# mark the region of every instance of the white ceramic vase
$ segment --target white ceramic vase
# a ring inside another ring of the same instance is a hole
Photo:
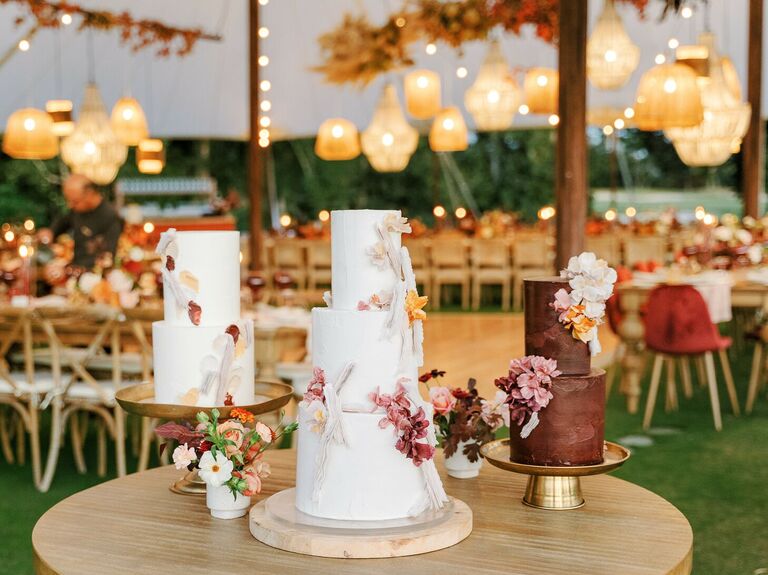
[[[444,461],[447,472],[449,476],[462,479],[472,478],[478,476],[480,470],[483,464],[483,458],[478,458],[477,462],[470,462],[467,456],[463,453],[463,449],[467,442],[459,442],[456,452],[451,457],[446,457]]]
[[[251,502],[250,497],[237,493],[235,496],[227,485],[217,486],[206,485],[206,503],[212,516],[219,519],[232,519],[242,517],[248,512]]]

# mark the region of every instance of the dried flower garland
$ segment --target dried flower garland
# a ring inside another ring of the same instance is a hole
[[[221,40],[220,36],[208,33],[199,28],[181,28],[168,25],[156,20],[135,18],[128,12],[115,13],[104,10],[90,10],[70,2],[58,2],[50,0],[0,0],[0,4],[15,3],[27,10],[30,14],[16,18],[16,24],[21,25],[32,19],[36,28],[57,28],[61,26],[61,17],[66,14],[80,18],[78,29],[110,30],[115,29],[120,30],[121,40],[137,51],[153,45],[159,46],[156,54],[163,57],[168,56],[173,52],[180,57],[189,54],[199,40]]]

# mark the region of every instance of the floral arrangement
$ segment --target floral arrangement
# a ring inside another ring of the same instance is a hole
[[[230,411],[230,418],[219,422],[219,410],[213,409],[210,416],[202,411],[197,414],[197,423],[195,427],[172,422],[166,423],[156,428],[157,435],[163,438],[176,440],[179,444],[173,452],[172,459],[177,469],[198,469],[200,478],[209,486],[228,486],[233,495],[251,496],[261,491],[262,480],[270,475],[269,464],[263,461],[264,451],[297,428],[296,423],[278,427],[277,431],[255,420],[255,415],[245,409],[235,408]]]
[[[598,338],[598,326],[602,324],[605,313],[605,302],[611,297],[617,277],[616,271],[608,266],[605,260],[599,259],[592,252],[586,252],[570,258],[568,266],[560,275],[568,279],[571,290],[561,289],[556,292],[554,302],[549,304],[559,315],[558,320],[570,330],[574,338],[589,344],[591,355],[597,355],[601,350]]]
[[[397,384],[394,394],[380,394],[378,388],[369,394],[369,398],[377,408],[385,409],[386,415],[379,421],[379,427],[385,429],[391,425],[397,434],[396,449],[402,453],[418,467],[425,461],[432,459],[436,448],[428,442],[420,441],[428,437],[429,422],[422,406],[415,409],[401,380]]]
[[[480,446],[494,439],[496,431],[505,425],[509,427],[509,410],[506,403],[507,397],[504,392],[498,391],[494,399],[489,401],[479,396],[474,378],[469,380],[466,389],[458,388],[450,389],[444,386],[430,386],[430,382],[437,381],[445,375],[445,371],[433,370],[420,376],[419,381],[427,386],[429,396],[433,409],[433,421],[442,442],[445,456],[450,457],[456,453],[460,442],[464,442],[463,453],[472,462],[476,462],[480,457]]]
[[[504,403],[509,407],[509,420],[522,427],[520,436],[525,439],[539,423],[539,412],[546,407],[554,396],[551,391],[552,379],[560,375],[556,360],[545,358],[541,356],[527,356],[511,361],[508,375],[496,379],[494,383],[501,391],[505,398]]]
[[[124,309],[135,308],[140,302],[140,291],[133,276],[119,268],[113,268],[108,271],[104,272],[97,266],[93,271],[84,272],[78,277],[71,277],[67,283],[67,291],[72,299],[78,299],[78,296],[82,296],[95,303],[104,304]]]

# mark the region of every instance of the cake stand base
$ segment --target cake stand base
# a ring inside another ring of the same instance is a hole
[[[396,557],[421,554],[452,546],[466,538],[472,532],[472,511],[466,504],[451,497],[448,504],[438,511],[428,511],[416,517],[384,521],[348,521],[324,519],[304,514],[295,508],[295,489],[288,489],[280,492],[254,506],[250,511],[249,522],[251,534],[259,541],[275,548],[307,555],[340,558],[377,558]]]
[[[199,477],[197,468],[193,470],[188,472],[187,471],[186,475],[169,486],[170,490],[175,493],[185,495],[206,495],[206,483]]]
[[[547,466],[523,464],[510,460],[510,445],[508,439],[500,439],[481,446],[481,454],[493,465],[504,470],[529,475],[523,500],[524,504],[538,509],[551,510],[570,510],[582,507],[585,503],[580,484],[580,477],[607,473],[621,466],[630,456],[629,450],[613,442],[605,442],[604,447],[603,462],[595,465],[571,466]]]

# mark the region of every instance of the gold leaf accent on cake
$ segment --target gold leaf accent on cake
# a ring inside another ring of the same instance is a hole
[[[238,339],[235,345],[235,358],[239,358],[246,352],[247,346],[244,338],[238,338]]]
[[[195,293],[199,293],[199,280],[190,272],[185,270],[180,272],[179,277],[180,283],[185,286],[191,289]]]
[[[185,394],[181,396],[179,400],[181,405],[197,405],[199,398],[199,390],[196,388],[190,388]]]

